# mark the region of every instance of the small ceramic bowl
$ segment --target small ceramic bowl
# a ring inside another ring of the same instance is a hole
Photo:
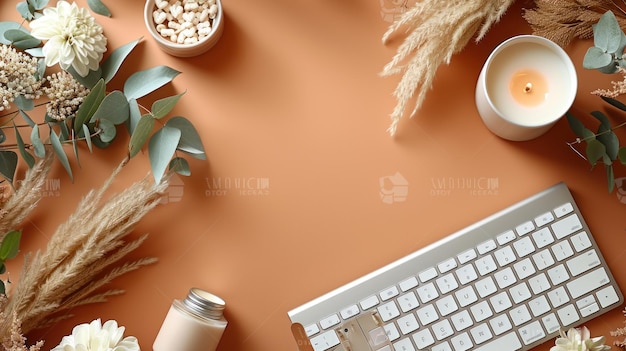
[[[190,57],[199,55],[207,51],[215,45],[222,35],[224,24],[224,19],[223,8],[220,0],[216,0],[216,4],[218,8],[216,16],[212,21],[211,31],[208,35],[201,38],[198,42],[189,44],[180,44],[172,41],[168,38],[163,37],[157,30],[155,22],[153,17],[153,13],[156,9],[155,0],[147,0],[144,9],[144,21],[149,32],[160,48],[165,52],[173,56],[182,57]]]

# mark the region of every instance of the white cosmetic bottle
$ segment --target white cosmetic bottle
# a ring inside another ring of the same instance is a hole
[[[193,287],[183,301],[174,300],[167,314],[153,345],[153,351],[215,351],[227,324],[223,316],[225,305],[224,300],[208,292]]]

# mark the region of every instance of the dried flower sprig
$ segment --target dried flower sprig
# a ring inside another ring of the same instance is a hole
[[[448,64],[454,54],[462,50],[472,37],[476,36],[475,40],[479,41],[486,34],[490,27],[500,19],[514,0],[460,0],[454,1],[420,0],[392,24],[382,38],[383,43],[387,43],[391,37],[405,30],[407,34],[392,60],[384,68],[381,75],[386,76],[401,74],[402,78],[393,94],[397,98],[397,103],[391,115],[392,122],[387,131],[392,135],[396,133],[399,121],[405,113],[409,102],[417,91],[416,103],[409,116],[413,117],[424,101],[427,91],[431,89],[436,71],[442,63]]]
[[[89,303],[105,301],[108,296],[121,293],[120,289],[98,292],[100,288],[118,276],[155,262],[155,258],[146,258],[127,263],[119,263],[123,258],[138,247],[146,239],[145,235],[127,242],[127,238],[139,221],[158,204],[168,184],[168,177],[163,178],[162,182],[155,185],[148,176],[134,183],[122,192],[104,201],[105,193],[122,167],[122,163],[101,188],[90,192],[82,199],[73,215],[64,223],[60,225],[52,236],[45,251],[37,253],[25,261],[23,272],[17,285],[13,290],[5,313],[14,313],[21,322],[25,333],[60,319],[70,317],[63,314],[73,307]],[[0,336],[7,333],[7,329],[0,329]]]
[[[611,10],[618,16],[618,20],[621,26],[626,26],[626,5],[623,1],[607,0],[535,0],[535,7],[530,9],[525,10],[523,16],[533,30],[533,34],[545,37],[564,47],[575,39],[588,39],[593,37],[593,25],[598,22],[604,13]]]

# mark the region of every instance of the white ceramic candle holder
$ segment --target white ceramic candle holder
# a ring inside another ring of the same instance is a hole
[[[574,102],[577,89],[577,77],[574,65],[565,51],[555,43],[545,38],[532,35],[521,35],[510,38],[498,45],[486,60],[478,79],[475,98],[478,111],[483,121],[490,131],[506,140],[521,141],[534,139],[548,131],[567,111]]]

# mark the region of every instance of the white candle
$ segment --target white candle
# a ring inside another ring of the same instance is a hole
[[[542,37],[531,35],[521,35],[509,39],[500,44],[490,55],[481,70],[476,89],[476,103],[479,114],[488,128],[495,134],[505,139],[516,141],[530,140],[541,135],[550,129],[570,108],[575,98],[577,87],[577,77],[573,63],[563,49],[553,42]]]

